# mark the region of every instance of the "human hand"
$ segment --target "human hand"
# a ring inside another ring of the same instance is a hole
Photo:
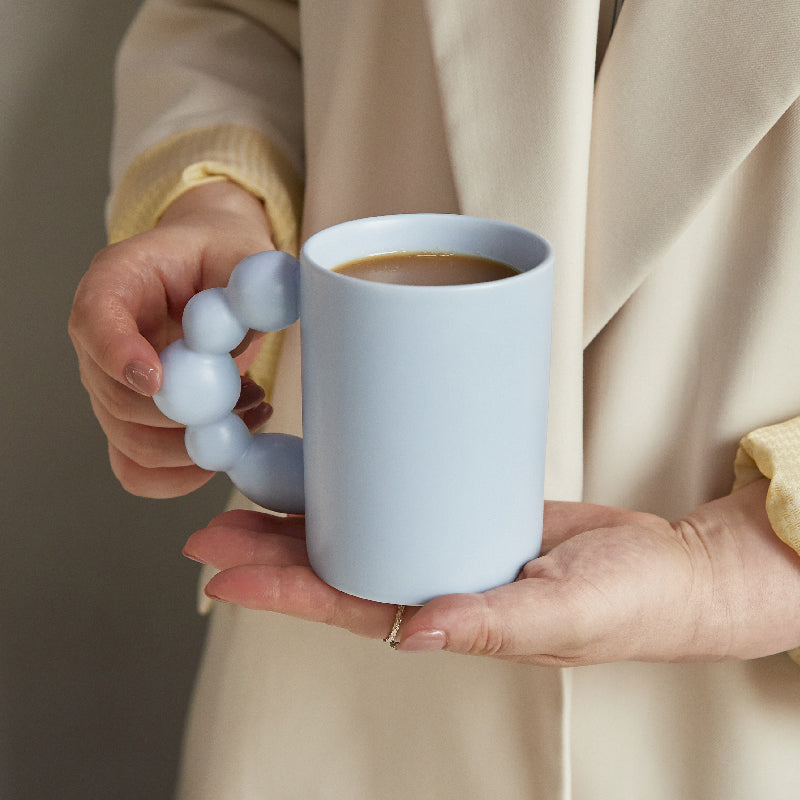
[[[765,513],[766,479],[705,505],[674,525],[654,515],[580,503],[545,503],[543,556],[526,564],[516,582],[479,594],[441,596],[418,608],[407,608],[399,637],[401,651],[445,650],[543,665],[571,666],[622,660],[677,661],[753,658],[787,650],[800,644],[800,558],[775,536]],[[340,593],[317,578],[307,562],[303,517],[279,518],[254,512],[236,511],[221,515],[188,539],[184,554],[222,570],[206,586],[207,595],[254,609],[268,610],[342,627],[362,636],[384,638],[392,626],[396,608]]]
[[[108,439],[110,463],[114,472],[127,491],[149,497],[172,497],[188,493],[206,482],[213,474],[193,465],[184,446],[184,429],[164,416],[150,399],[160,388],[162,376],[158,352],[181,335],[181,315],[188,300],[201,289],[224,286],[234,266],[244,257],[273,247],[263,207],[256,198],[232,182],[209,183],[189,190],[169,206],[156,228],[106,248],[96,256],[77,290],[68,327],[78,358],[81,376],[96,416]],[[237,410],[252,431],[263,423],[272,412],[261,389],[252,381],[244,378]],[[249,338],[237,352],[240,369],[246,369],[254,354]]]

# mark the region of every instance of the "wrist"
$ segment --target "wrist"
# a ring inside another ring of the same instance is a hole
[[[158,221],[158,225],[187,221],[200,217],[211,215],[216,219],[231,217],[243,218],[261,227],[269,234],[269,228],[263,204],[259,198],[235,182],[225,179],[221,179],[191,187],[185,191],[169,204]]]
[[[800,643],[800,557],[777,537],[770,523],[766,510],[767,479],[760,479],[729,495],[701,506],[675,525],[692,558],[695,575],[702,573],[710,590],[698,622],[698,629],[725,629],[727,656],[753,658],[792,649]]]

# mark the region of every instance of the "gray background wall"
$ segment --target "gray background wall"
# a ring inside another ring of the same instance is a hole
[[[75,286],[95,251],[103,245],[102,205],[107,189],[106,167],[111,115],[111,70],[116,45],[139,3],[119,0],[50,0],[34,3],[0,0],[0,299],[2,423],[0,467],[0,799],[11,800],[166,798],[171,797],[182,722],[205,626],[194,610],[196,567],[179,555],[184,539],[220,508],[228,488],[221,479],[187,500],[155,501],[133,498],[122,491],[107,466],[104,438],[96,425],[80,382],[65,327]]]

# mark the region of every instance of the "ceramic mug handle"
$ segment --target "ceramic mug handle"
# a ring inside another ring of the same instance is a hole
[[[238,367],[230,354],[243,340],[249,329],[265,332],[282,330],[299,318],[299,262],[289,254],[279,251],[267,251],[247,257],[234,268],[226,288],[205,289],[193,297],[186,306],[182,320],[183,338],[172,343],[160,353],[163,371],[162,387],[153,398],[158,408],[170,419],[186,426],[185,441],[190,458],[203,469],[226,472],[236,487],[248,498],[264,508],[285,513],[304,513],[303,451],[301,438],[279,433],[251,434],[243,421],[233,411],[239,396],[241,383]]]

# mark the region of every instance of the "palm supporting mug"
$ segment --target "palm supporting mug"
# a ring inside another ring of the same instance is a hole
[[[537,234],[506,223],[458,215],[410,214],[350,221],[319,232],[305,242],[298,263],[285,253],[268,252],[249,257],[236,267],[226,288],[206,290],[192,298],[183,316],[184,338],[162,351],[163,384],[154,401],[167,416],[186,426],[187,451],[203,468],[226,471],[244,495],[270,510],[306,514],[306,537],[311,566],[324,581],[349,594],[386,603],[417,605],[441,594],[482,591],[514,580],[522,565],[539,554],[541,540],[554,259],[550,245]],[[302,336],[303,439],[274,432],[252,436],[232,410],[238,398],[239,375],[230,353],[249,330],[280,330],[300,317]],[[335,270],[344,264],[384,253],[444,253],[488,258],[510,266],[517,274],[503,279],[460,285],[406,285],[371,282]]]

